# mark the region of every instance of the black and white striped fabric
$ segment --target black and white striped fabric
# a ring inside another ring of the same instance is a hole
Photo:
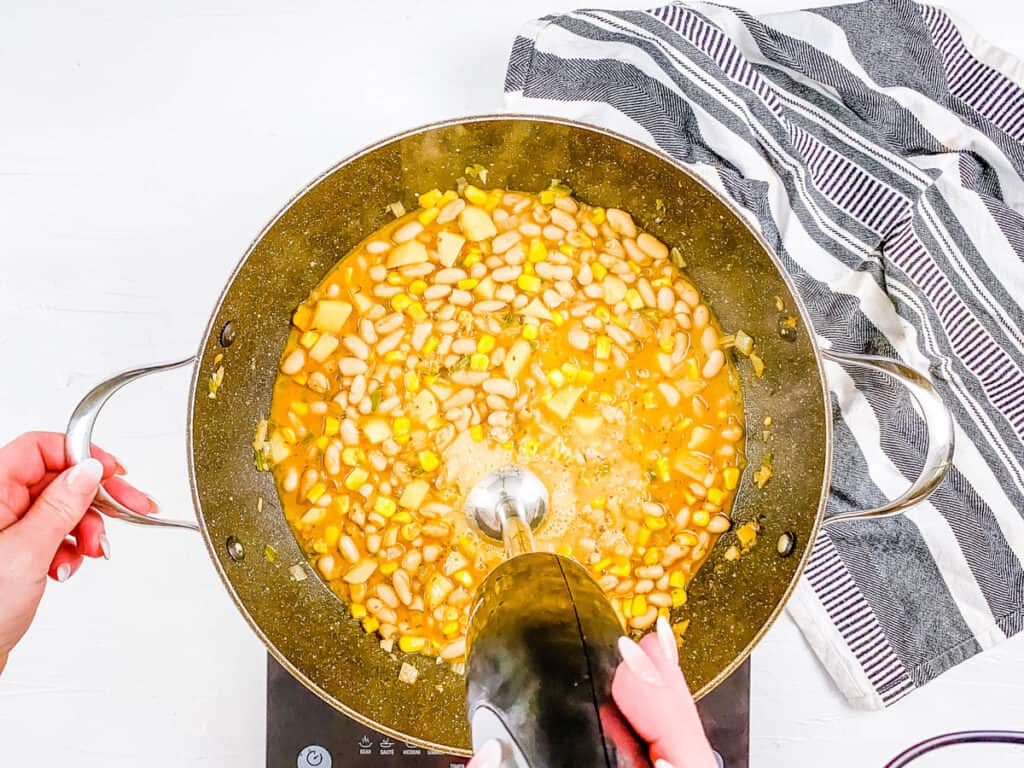
[[[881,708],[1022,628],[1024,617],[1024,148],[1024,65],[980,39],[941,9],[904,0],[881,1],[756,17],[740,10],[708,4],[673,4],[647,11],[580,11],[530,22],[515,41],[505,84],[508,107],[517,111],[554,114],[596,123],[645,141],[691,165],[707,184],[736,203],[771,243],[803,296],[822,344],[840,350],[888,355],[928,372],[955,416],[957,448],[951,475],[931,498],[903,517],[845,525],[822,534],[789,610],[844,694],[858,707]],[[836,441],[829,512],[872,506],[903,491],[922,465],[925,428],[906,394],[887,380],[829,366]]]

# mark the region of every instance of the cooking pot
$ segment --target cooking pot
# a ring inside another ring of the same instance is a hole
[[[642,228],[683,252],[689,274],[728,332],[741,329],[753,337],[766,366],[759,377],[746,358],[737,357],[749,437],[746,448],[750,465],[741,481],[732,514],[735,521],[758,520],[760,542],[735,562],[723,558],[733,534],[725,534],[688,589],[689,601],[674,612],[673,621],[689,620],[679,660],[697,698],[714,688],[748,656],[781,611],[802,572],[822,523],[893,514],[923,498],[941,481],[953,451],[951,416],[924,376],[893,360],[830,353],[819,349],[800,298],[766,242],[745,224],[740,212],[671,157],[600,128],[551,118],[505,115],[466,118],[430,125],[384,140],[338,163],[296,195],[258,235],[226,283],[194,358],[124,372],[93,389],[76,409],[68,428],[67,451],[72,462],[87,458],[93,424],[104,403],[121,386],[144,375],[187,365],[194,365],[187,417],[189,476],[198,524],[139,516],[101,492],[95,504],[104,513],[142,525],[199,529],[220,577],[242,614],[276,660],[318,696],[342,712],[386,734],[429,748],[466,755],[470,743],[465,707],[465,680],[432,658],[386,654],[375,635],[367,635],[306,560],[282,512],[272,476],[256,469],[252,444],[256,423],[267,415],[292,312],[331,267],[358,242],[393,218],[387,207],[397,200],[414,209],[417,194],[433,188],[454,188],[470,164],[487,168],[486,186],[536,191],[561,178],[588,204],[627,209]],[[922,473],[903,496],[880,508],[823,519],[831,468],[831,410],[823,363],[824,358],[880,371],[904,382],[918,402],[929,430],[929,446]],[[770,445],[772,478],[761,488],[750,479]],[[418,680],[410,686],[397,679],[403,660],[418,667]],[[773,419],[771,444],[758,438],[765,417]],[[208,384],[222,375],[219,388]]]

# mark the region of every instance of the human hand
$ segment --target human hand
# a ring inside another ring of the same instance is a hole
[[[635,731],[650,747],[650,757],[656,768],[717,768],[718,764],[705,735],[692,697],[679,666],[676,638],[667,620],[659,617],[656,632],[645,636],[639,644],[626,637],[619,638],[619,647],[623,660],[617,669],[613,680],[612,693],[614,701]],[[466,768],[498,768],[503,760],[500,742],[493,740],[484,744]]]
[[[156,512],[156,505],[150,498],[121,479],[124,469],[112,455],[92,447],[92,458],[71,468],[65,459],[64,434],[35,432],[24,434],[0,449],[0,596],[0,673],[5,666],[9,652],[27,631],[43,594],[47,576],[59,582],[65,581],[77,571],[85,557],[109,559],[110,551],[102,518],[96,511],[89,509],[101,482],[113,497],[135,511],[146,514]]]
[[[646,635],[639,644],[626,637],[619,638],[619,648],[623,661],[616,671],[612,687],[612,698],[639,736],[649,743],[651,759],[657,768],[717,768],[717,762],[705,734],[693,699],[679,666],[677,640],[665,617],[658,617],[656,632]]]

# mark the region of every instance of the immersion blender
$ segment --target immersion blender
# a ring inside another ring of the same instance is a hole
[[[469,493],[464,510],[469,521],[484,537],[503,543],[507,559],[489,575],[477,591],[469,625],[467,666],[468,708],[474,750],[493,738],[502,745],[502,768],[649,768],[648,750],[611,699],[612,677],[621,659],[616,645],[623,629],[602,590],[582,566],[560,555],[534,551],[533,532],[543,521],[549,507],[547,487],[530,471],[518,466],[505,466],[488,474]]]

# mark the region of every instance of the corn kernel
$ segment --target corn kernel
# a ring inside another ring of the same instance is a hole
[[[594,377],[594,372],[587,370],[580,370],[577,376],[577,382],[581,385],[589,385],[593,381]]]
[[[479,280],[475,278],[467,278],[457,281],[457,287],[462,290],[466,291],[470,291],[474,289],[479,284]]]
[[[524,454],[529,457],[534,457],[538,455],[540,448],[540,442],[535,439],[528,439],[523,441],[521,449]]]
[[[429,450],[421,451],[418,456],[420,465],[424,471],[429,472],[436,470],[440,464],[440,460],[435,453]]]
[[[690,531],[684,531],[679,533],[677,537],[681,545],[691,547],[696,545],[698,541],[698,537]]]
[[[482,261],[482,252],[477,248],[472,248],[463,261],[464,268],[468,268],[481,261]]]
[[[455,573],[452,578],[457,582],[468,589],[473,586],[473,577],[467,570],[463,569]]]
[[[611,346],[611,340],[608,336],[600,335],[597,339],[595,346],[595,358],[598,360],[608,360],[610,356]]]
[[[655,565],[661,560],[661,550],[657,547],[650,547],[644,554],[643,559],[644,565]],[[648,529],[640,529],[643,530],[650,530]]]
[[[324,539],[328,547],[332,548],[336,546],[340,538],[341,532],[337,525],[328,525],[324,531]]]
[[[670,574],[669,581],[669,585],[674,588],[683,588],[686,584],[686,578],[682,571],[674,571]]]
[[[606,497],[597,497],[591,500],[590,505],[593,509],[600,509],[604,507],[607,501]]]
[[[528,257],[529,261],[533,263],[538,263],[545,260],[548,255],[548,251],[543,241],[539,238],[533,238],[530,243]]]
[[[720,505],[724,499],[724,494],[722,490],[717,488],[711,488],[708,490],[707,497],[708,501],[716,505]]]
[[[649,516],[645,518],[644,523],[646,527],[653,531],[663,530],[668,525],[664,517],[657,517]]]
[[[607,323],[611,321],[611,317],[610,312],[606,306],[598,306],[594,311],[597,318],[603,322]]]
[[[735,489],[737,487],[739,476],[739,470],[735,467],[728,467],[723,470],[723,479],[726,489],[731,490]]]
[[[324,434],[328,436],[332,436],[337,435],[340,430],[340,421],[337,417],[330,416],[325,417]]]
[[[609,573],[620,578],[624,578],[629,576],[632,570],[628,561],[620,562],[615,564],[608,569]]]
[[[403,312],[413,303],[413,299],[405,293],[399,293],[391,298],[391,307],[397,312]]]
[[[405,541],[413,541],[421,534],[422,528],[418,523],[412,522],[407,522],[400,530],[400,534]]]
[[[407,417],[398,417],[393,420],[392,430],[395,435],[404,434],[408,434],[411,428],[411,420]]]
[[[317,482],[307,493],[305,498],[311,503],[315,504],[317,500],[323,496],[327,489],[325,484],[321,482]]]
[[[595,279],[599,282],[603,281],[608,272],[607,268],[599,262],[594,261],[591,265],[591,270]]]
[[[634,616],[643,616],[647,611],[647,602],[644,595],[636,595],[632,601],[632,612]]]
[[[299,341],[302,346],[308,349],[315,345],[321,335],[318,332],[309,330],[302,334]]]
[[[623,615],[626,619],[632,618],[632,599],[627,599],[621,603],[621,608]]]
[[[373,510],[387,518],[391,517],[395,514],[397,507],[396,502],[389,498],[381,496],[379,496],[375,499],[374,508]]]
[[[574,257],[576,253],[576,249],[572,246],[568,244],[561,244],[558,249],[561,253],[569,257]]]
[[[467,200],[475,205],[484,206],[488,201],[488,196],[483,190],[473,185],[467,185],[463,191],[463,195]]]
[[[424,293],[428,287],[428,284],[423,279],[417,279],[410,284],[409,288],[409,292],[415,295],[420,295]]]
[[[435,431],[444,427],[447,422],[445,420],[442,416],[436,414],[427,419],[426,425],[430,430]]]
[[[496,344],[496,340],[494,336],[489,334],[483,334],[479,339],[477,343],[477,352],[487,354],[494,350]]]
[[[450,621],[442,624],[442,633],[447,636],[451,636],[456,634],[459,630],[459,625],[458,621]]]
[[[328,446],[330,442],[329,437],[322,435],[315,440],[315,445],[321,452],[325,451]]]
[[[644,307],[644,302],[638,291],[635,289],[631,288],[627,290],[624,299],[628,307],[635,310],[638,310]]]
[[[547,377],[553,386],[560,388],[566,384],[566,378],[561,371],[556,369],[548,372]]]
[[[683,605],[687,602],[687,594],[685,589],[674,589],[671,593],[673,607],[679,607]]]
[[[645,528],[640,528],[635,537],[637,545],[642,547],[648,545],[652,533],[650,529],[643,527]]]
[[[301,330],[307,330],[312,321],[313,315],[313,311],[308,305],[300,305],[293,315],[292,321],[295,326]]]
[[[431,207],[426,209],[419,213],[418,220],[423,226],[427,226],[437,218],[440,212],[439,209]]]
[[[380,622],[376,617],[368,616],[362,620],[362,624],[364,631],[369,634],[377,631],[380,626]]]
[[[369,474],[365,469],[358,467],[354,467],[346,477],[344,484],[347,489],[351,491],[355,491],[363,485],[367,481]]]
[[[301,373],[294,375],[293,380],[299,385],[304,387],[308,380],[308,374],[304,372],[299,372]]]
[[[300,416],[306,415],[309,410],[308,404],[304,402],[300,401],[295,401],[291,403],[290,408],[291,411]]]
[[[484,437],[484,428],[480,425],[476,425],[470,428],[470,433],[471,437],[474,442],[481,442]]]
[[[564,314],[560,311],[552,311],[552,319],[553,323],[557,326],[562,326],[565,322],[565,318]]]
[[[630,268],[635,274],[639,274],[641,268],[639,264],[632,260],[629,260],[627,263]]]
[[[389,575],[393,573],[398,569],[399,563],[396,561],[388,561],[380,565],[379,572],[384,575]]]
[[[460,310],[457,316],[457,322],[461,325],[465,326],[469,326],[474,322],[474,318],[473,313],[468,310]]]
[[[350,608],[351,614],[355,619],[361,619],[367,616],[367,610],[365,606],[361,604],[353,603]]]
[[[438,337],[432,335],[424,344],[422,352],[423,351],[424,356],[430,356],[437,348],[440,341]]]
[[[348,496],[334,496],[334,503],[340,514],[345,515],[348,513],[352,502]]]
[[[421,302],[415,300],[409,307],[407,311],[408,316],[415,322],[418,323],[424,322],[428,317],[428,316]]]
[[[662,482],[666,482],[670,479],[669,462],[667,457],[662,456],[657,459],[655,463],[655,468],[658,479]]]
[[[701,528],[706,527],[710,519],[710,514],[705,510],[701,509],[693,512],[691,519],[694,525]]]
[[[490,366],[490,357],[486,354],[476,353],[470,356],[470,369],[479,372],[488,370]]]
[[[641,397],[642,402],[645,407],[649,409],[655,408],[657,404],[656,401],[654,391],[645,391]]]
[[[523,273],[518,276],[517,280],[517,284],[520,289],[526,292],[534,293],[540,289],[542,282],[540,278],[534,274],[527,274]]]
[[[693,381],[697,381],[700,377],[700,368],[696,359],[691,357],[692,358],[687,359],[685,369],[686,377]]]
[[[359,462],[357,449],[350,447],[346,447],[342,452],[342,462],[349,466],[355,467]]]
[[[556,549],[557,554],[567,557],[571,557],[573,553],[573,549],[570,545],[564,544],[560,544]]]
[[[602,208],[594,208],[590,215],[590,218],[592,223],[598,226],[602,224],[606,220],[605,210]]]
[[[385,361],[390,362],[401,362],[405,360],[405,352],[399,349],[395,349],[390,351],[386,353],[384,357]]]
[[[418,199],[420,207],[425,208],[431,208],[439,205],[443,196],[440,190],[435,187],[428,192],[421,194]]]
[[[539,333],[538,325],[527,323],[522,326],[521,334],[524,339],[531,340],[537,340]]]
[[[418,637],[409,635],[404,635],[399,638],[399,648],[406,653],[415,653],[423,650],[426,645],[426,639],[422,637]]]
[[[392,286],[397,286],[403,284],[403,278],[401,274],[397,272],[392,272],[387,275],[386,279],[386,283]]]
[[[612,561],[610,557],[605,557],[600,560],[592,566],[592,570],[599,572],[603,571],[612,565]]]

